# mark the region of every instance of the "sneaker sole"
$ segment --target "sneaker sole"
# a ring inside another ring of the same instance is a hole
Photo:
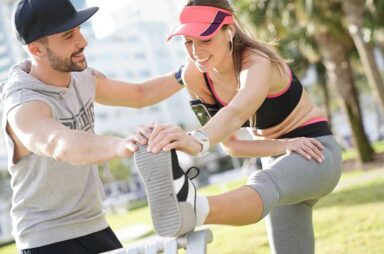
[[[170,152],[161,152],[156,154],[146,151],[147,146],[140,146],[139,151],[134,154],[134,159],[139,173],[144,183],[153,223],[156,233],[161,236],[177,236],[181,228],[181,213],[173,185],[172,161]]]

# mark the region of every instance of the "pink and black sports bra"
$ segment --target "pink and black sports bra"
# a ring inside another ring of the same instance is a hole
[[[294,73],[291,70],[291,81],[288,87],[279,93],[266,97],[263,103],[255,113],[256,115],[256,122],[254,126],[251,126],[250,121],[245,122],[242,127],[252,127],[258,129],[265,129],[276,126],[285,120],[297,106],[301,98],[304,89],[301,83]],[[320,119],[315,119],[279,137],[280,138],[307,137],[315,137],[327,135],[333,135],[330,129],[326,118],[318,118]],[[212,107],[219,110],[227,105],[217,96],[217,94],[207,73],[204,73],[205,84],[212,94],[215,101],[215,105],[209,104],[204,104],[208,107]]]

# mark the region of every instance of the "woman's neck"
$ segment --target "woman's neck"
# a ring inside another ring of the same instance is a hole
[[[238,78],[236,72],[232,55],[229,55],[217,66],[210,71],[209,74],[212,78],[220,83],[224,82],[227,83],[237,83]],[[230,82],[233,81],[235,82]]]

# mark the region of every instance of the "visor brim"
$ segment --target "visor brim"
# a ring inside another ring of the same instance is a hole
[[[167,39],[168,42],[172,37],[179,35],[187,36],[200,39],[202,40],[206,40],[210,39],[215,36],[225,23],[218,24],[214,24],[194,23],[188,23],[186,24],[180,24],[171,34]]]

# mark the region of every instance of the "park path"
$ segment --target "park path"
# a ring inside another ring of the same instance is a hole
[[[369,181],[376,179],[379,179],[384,178],[384,164],[383,167],[377,169],[371,170],[362,171],[361,175],[352,177],[345,176],[348,178],[346,179],[342,179],[339,183],[335,189],[337,192],[337,190],[346,188],[353,185]],[[347,173],[342,173],[345,174],[349,174]]]

